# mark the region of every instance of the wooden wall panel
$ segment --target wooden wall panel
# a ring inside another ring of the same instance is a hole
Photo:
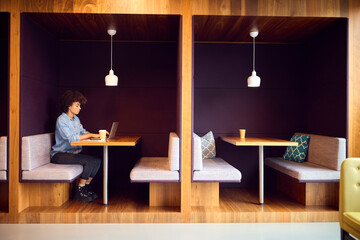
[[[0,3],[0,12],[10,12],[11,8],[11,1],[9,0],[1,0]]]
[[[348,139],[349,153],[349,157],[360,157],[360,146],[359,148],[360,140],[360,1],[356,0],[350,0],[349,5],[349,93],[349,128],[348,130],[349,134]]]
[[[67,0],[45,1],[35,0],[21,0],[21,12],[52,12],[75,13],[103,13],[144,14],[181,14],[181,1],[177,0],[104,0],[73,0],[75,1]]]
[[[338,17],[347,17],[347,7],[348,0],[321,0],[317,1],[309,0],[243,0],[239,1],[229,0],[193,0],[193,15],[235,15],[258,16],[297,16]]]
[[[19,127],[20,105],[20,10],[20,0],[13,0],[11,3],[10,30],[10,73],[9,94],[10,98],[9,109],[9,136],[8,140],[9,148],[9,211],[9,222],[17,222],[19,206],[19,134]]]
[[[183,4],[182,29],[181,38],[182,36],[182,71],[181,114],[181,155],[181,204],[182,222],[190,222],[191,212],[191,147],[192,125],[192,105],[193,65],[192,61],[193,47],[192,24],[192,9],[191,0],[184,0]]]

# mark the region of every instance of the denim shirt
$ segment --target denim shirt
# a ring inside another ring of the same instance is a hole
[[[83,135],[88,133],[83,127],[79,119],[75,114],[72,120],[66,113],[62,113],[57,119],[56,126],[55,134],[55,138],[56,144],[52,147],[51,156],[52,158],[56,153],[60,152],[73,153],[77,153],[81,152],[82,148],[81,146],[71,146],[69,143],[79,141],[79,135]]]

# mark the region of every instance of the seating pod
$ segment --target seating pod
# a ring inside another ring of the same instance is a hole
[[[7,181],[7,138],[6,136],[2,136],[1,138],[0,136],[0,181]]]
[[[51,148],[54,143],[54,133],[46,133],[37,135],[27,136],[22,138],[21,163],[21,181],[24,182],[25,191],[22,192],[24,199],[26,199],[24,208],[28,206],[60,206],[69,199],[70,187],[70,183],[74,181],[82,172],[84,168],[80,165],[74,165],[56,164],[50,163],[50,154]]]
[[[221,158],[204,159],[202,158],[201,139],[199,136],[193,136],[193,173],[192,177],[193,181],[191,189],[192,193],[192,206],[219,206],[219,182],[240,182],[242,177],[241,172]]]
[[[149,182],[149,206],[180,206],[180,185],[179,162],[180,140],[176,133],[172,132],[169,135],[168,157],[144,157],[140,158],[131,171],[130,176],[131,182]]]
[[[339,215],[339,219],[341,230],[341,240],[350,239],[349,234],[351,234],[357,238],[360,239],[360,180],[360,158],[347,158],[342,164],[341,169],[340,192]]]
[[[265,165],[277,171],[277,189],[305,205],[321,205],[338,206],[339,183],[340,177],[340,169],[341,163],[346,159],[346,139],[342,138],[331,137],[312,134],[304,134],[310,136],[307,161],[301,163],[285,160],[280,157],[276,158],[265,158]],[[303,133],[295,133],[299,134]]]

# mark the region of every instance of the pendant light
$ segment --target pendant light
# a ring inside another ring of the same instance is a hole
[[[111,68],[108,75],[105,78],[105,82],[106,86],[117,86],[118,84],[118,78],[115,74],[114,76],[114,72],[112,68],[113,63],[112,60],[112,51],[113,53],[112,46],[113,46],[112,43],[113,36],[116,34],[116,30],[114,29],[108,29],[108,33],[111,37]]]
[[[256,75],[255,66],[255,39],[258,35],[259,32],[257,31],[252,31],[251,30],[250,35],[253,39],[253,68],[252,75],[248,77],[247,81],[248,85],[248,87],[260,87],[260,81],[261,81],[260,77]]]

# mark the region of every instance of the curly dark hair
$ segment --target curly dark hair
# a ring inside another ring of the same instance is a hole
[[[65,113],[69,112],[68,111],[68,108],[75,102],[79,102],[80,104],[84,104],[88,101],[87,100],[83,95],[83,94],[77,91],[74,91],[68,90],[64,92],[61,98],[60,105],[61,103],[61,110]]]

